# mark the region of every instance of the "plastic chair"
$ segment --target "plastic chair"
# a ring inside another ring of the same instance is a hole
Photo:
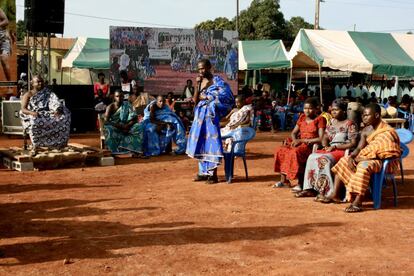
[[[397,133],[399,137],[401,143],[406,144],[407,144],[411,143],[414,137],[413,133],[407,129],[402,128],[394,130],[397,132]]]
[[[414,130],[414,116],[410,112],[404,111],[399,108],[397,108],[397,112],[401,114],[402,114],[402,118],[406,119],[408,122],[408,128],[412,133]]]
[[[249,127],[242,127],[244,128],[239,128],[232,132],[227,135],[222,136],[222,139],[233,138],[232,146],[230,151],[223,151],[224,156],[225,166],[224,166],[226,181],[230,184],[232,181],[234,169],[234,161],[235,157],[242,157],[244,165],[246,177],[246,181],[248,181],[248,172],[246,160],[245,155],[245,149],[247,142],[254,138],[256,134],[256,132],[253,128]]]
[[[402,163],[402,159],[409,155],[409,148],[404,144],[400,142],[400,148],[401,146],[402,153],[400,158],[388,159],[384,159],[382,167],[380,173],[375,173],[372,177],[371,186],[372,196],[375,209],[380,209],[381,205],[382,188],[386,185],[386,179],[390,179],[393,184],[394,202],[394,206],[397,206],[397,188],[395,178],[393,173],[387,173],[387,168],[390,162],[397,160],[399,161],[400,171],[401,173],[402,183],[404,183],[404,179]]]

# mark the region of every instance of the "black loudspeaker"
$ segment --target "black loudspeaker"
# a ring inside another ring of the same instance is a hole
[[[54,0],[50,1],[40,0],[25,0],[25,24],[27,31],[35,33],[58,33],[63,34],[64,28],[64,20],[65,0]]]

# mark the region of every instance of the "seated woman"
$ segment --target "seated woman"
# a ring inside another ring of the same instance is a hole
[[[24,94],[22,99],[21,106],[20,116],[22,120],[23,129],[29,134],[33,147],[33,153],[35,153],[37,147],[62,148],[66,147],[69,139],[71,117],[70,112],[62,103],[56,95],[47,87],[45,87],[44,82],[41,76],[37,75],[32,78],[32,90]]]
[[[306,161],[312,150],[313,143],[321,143],[322,137],[325,129],[326,123],[325,119],[321,116],[317,116],[317,102],[315,98],[309,98],[305,101],[304,108],[304,114],[301,115],[296,124],[291,134],[291,139],[286,140],[281,148],[275,152],[275,161],[274,168],[275,172],[280,172],[281,176],[280,181],[275,184],[274,187],[282,187],[288,184],[296,184],[297,180],[302,177],[305,169]],[[294,191],[301,191],[300,183],[294,189]]]
[[[175,111],[175,104],[174,93],[172,92],[168,92],[166,99],[166,104],[174,113]]]
[[[137,116],[131,104],[124,100],[124,95],[122,91],[116,90],[114,97],[115,101],[108,106],[104,117],[105,121],[104,127],[105,143],[109,150],[113,153],[117,153],[126,151],[130,151],[138,154],[142,152],[143,128],[141,124],[137,123]]]
[[[176,154],[184,154],[186,147],[186,133],[184,125],[178,116],[165,104],[165,100],[163,96],[158,96],[155,101],[152,102],[145,108],[143,121],[145,133],[144,138],[144,154],[147,156],[156,156],[168,152],[168,148],[172,140],[177,145],[177,149],[173,152]]]
[[[305,173],[304,178],[303,191],[299,192],[294,196],[299,197],[312,197],[318,195],[317,199],[321,199],[326,196],[331,194],[333,187],[333,178],[331,173],[331,169],[345,153],[345,150],[355,148],[357,144],[358,133],[356,124],[352,121],[346,118],[347,107],[346,103],[341,100],[335,100],[332,104],[331,111],[332,117],[323,137],[322,142],[323,150],[319,150],[309,156],[306,163]]]
[[[221,135],[223,136],[228,135],[232,133],[237,129],[243,127],[249,127],[251,124],[253,116],[253,109],[251,105],[245,105],[245,101],[244,96],[238,95],[235,100],[236,108],[231,111],[229,121],[224,128],[221,128]],[[224,143],[223,148],[228,151],[231,149],[231,144],[232,138],[227,138]]]

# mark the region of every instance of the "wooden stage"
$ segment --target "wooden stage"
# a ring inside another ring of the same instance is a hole
[[[37,169],[52,169],[70,167],[97,166],[110,166],[114,165],[114,159],[109,150],[105,150],[76,143],[69,143],[67,147],[61,150],[50,150],[46,148],[39,148],[36,155],[32,156],[29,150],[25,150],[19,147],[0,148],[0,156],[4,166],[10,169],[20,171],[31,171]]]

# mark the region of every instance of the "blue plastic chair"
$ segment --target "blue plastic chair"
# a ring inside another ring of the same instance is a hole
[[[413,114],[410,113],[406,111],[404,111],[399,108],[397,108],[398,113],[402,114],[402,117],[408,121],[409,125],[408,124],[408,128],[412,133],[414,130],[414,118]]]
[[[232,182],[234,169],[234,161],[235,157],[242,157],[244,165],[246,177],[246,181],[248,181],[248,173],[246,160],[245,155],[245,149],[247,142],[254,138],[256,134],[256,132],[253,128],[249,127],[242,127],[244,128],[239,128],[224,136],[222,136],[222,139],[233,138],[232,146],[229,152],[226,151],[223,153],[224,155],[225,166],[224,167],[226,180],[229,184]]]
[[[402,151],[400,158],[387,159],[383,161],[383,164],[380,173],[375,173],[372,177],[371,185],[372,185],[371,189],[373,200],[375,210],[376,209],[380,209],[381,205],[382,188],[386,185],[386,179],[390,179],[393,183],[394,201],[394,206],[397,206],[397,188],[395,178],[393,173],[387,173],[387,168],[390,162],[397,160],[399,161],[400,171],[401,172],[402,184],[404,183],[404,177],[403,172],[402,159],[409,155],[409,149],[404,143],[400,143],[400,147]]]

